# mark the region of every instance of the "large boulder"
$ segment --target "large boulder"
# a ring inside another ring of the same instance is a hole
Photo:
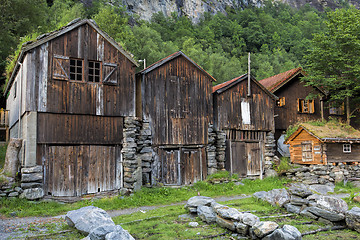
[[[309,187],[312,192],[313,190],[313,192],[318,194],[325,195],[332,192],[333,194],[335,186],[333,185],[327,185],[317,184],[313,184],[315,185],[310,185]]]
[[[222,227],[225,228],[232,230],[230,231],[235,231],[236,227],[235,228],[235,224],[232,220],[226,219],[223,218],[218,215],[216,217],[216,223]]]
[[[238,210],[234,208],[230,208],[226,206],[219,208],[216,210],[217,214],[223,218],[227,219],[231,219],[237,221],[241,221],[242,217],[243,214],[238,211]]]
[[[102,239],[111,240],[135,240],[130,234],[119,225],[103,225],[98,227],[91,231],[88,237],[92,240],[104,240]]]
[[[290,203],[293,205],[301,206],[303,205],[307,205],[309,202],[310,201],[305,198],[302,198],[298,196],[294,195],[292,195],[290,199]]]
[[[300,231],[295,227],[290,225],[285,225],[281,228],[277,229],[272,233],[264,237],[263,240],[301,240],[302,238]]]
[[[44,194],[44,192],[42,188],[33,188],[29,189],[25,189],[22,194],[20,194],[19,198],[25,198],[29,200],[35,200],[43,198]]]
[[[302,198],[304,198],[312,194],[312,193],[308,186],[302,183],[293,183],[289,186],[288,190],[291,195],[296,195]]]
[[[290,196],[287,191],[283,188],[284,189],[274,189],[268,192],[268,195],[265,197],[266,201],[270,203],[271,205],[275,206],[284,207],[282,206],[290,201]]]
[[[252,226],[256,225],[260,221],[259,217],[253,214],[249,213],[243,213],[242,220],[243,223],[247,225],[252,227]]]
[[[4,166],[1,175],[6,175],[4,176],[15,178],[18,171],[19,166],[20,162],[18,157],[20,149],[22,145],[22,139],[11,138],[9,142],[6,153]]]
[[[288,203],[283,206],[286,208],[287,212],[298,214],[300,213],[301,209],[301,207],[299,206],[294,205],[290,203]]]
[[[249,235],[248,234],[249,230],[249,226],[245,224],[238,222],[235,223],[236,232],[237,232],[243,236]]]
[[[270,221],[266,221],[262,222],[259,222],[252,227],[252,230],[255,235],[259,238],[262,238],[268,235],[277,229],[279,225],[277,223]]]
[[[329,196],[321,196],[316,202],[316,206],[323,209],[334,212],[339,213],[345,214],[346,211],[348,211],[348,206],[346,202],[344,200]]]
[[[360,208],[358,207],[353,207],[352,209],[346,212],[346,224],[349,228],[353,229],[358,232],[360,233]]]
[[[197,211],[197,207],[202,206],[211,206],[212,203],[215,202],[212,198],[204,196],[194,196],[189,199],[186,204],[185,207],[187,209],[191,212],[196,213]]]
[[[314,206],[310,207],[304,208],[308,211],[313,214],[317,216],[328,220],[332,222],[335,222],[340,221],[345,219],[345,218],[344,214],[340,213],[338,213],[326,210],[323,209],[318,207],[312,207]]]
[[[216,221],[216,215],[214,211],[211,207],[205,206],[199,206],[197,209],[197,213],[201,220],[202,220],[208,223],[215,223]]]
[[[89,207],[84,207],[77,210],[70,211],[66,214],[65,219],[70,227],[74,227],[82,233],[84,234],[88,234],[93,230],[98,227],[104,225],[110,225],[115,226],[114,222],[113,221],[107,212],[99,208],[92,206],[87,206]]]

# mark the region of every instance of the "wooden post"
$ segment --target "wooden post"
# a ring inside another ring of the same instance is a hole
[[[250,51],[248,54],[248,92],[247,96],[249,97],[251,96],[250,81],[251,68],[250,66],[251,62],[250,57]]]

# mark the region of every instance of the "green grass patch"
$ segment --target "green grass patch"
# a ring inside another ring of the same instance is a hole
[[[242,212],[249,211],[258,216],[266,216],[276,214],[280,214],[284,212],[284,209],[281,208],[277,206],[273,206],[267,202],[258,199],[253,197],[249,197],[251,198],[237,199],[239,200],[233,200],[225,202],[220,202],[220,203],[237,209]]]
[[[335,193],[356,193],[360,191],[360,189],[355,187],[354,186],[351,182],[346,182],[346,184],[345,185],[343,181],[341,182],[339,182],[335,184],[334,194]]]
[[[226,171],[219,171],[215,173],[208,176],[207,179],[208,180],[214,180],[218,179],[222,180],[226,179],[227,180],[235,180],[239,178],[237,174],[230,174],[230,172]]]
[[[263,180],[243,180],[244,185],[237,185],[233,182],[217,184],[211,184],[204,181],[195,183],[193,186],[186,186],[179,188],[164,187],[148,188],[143,188],[130,196],[118,196],[99,199],[91,199],[85,200],[72,204],[62,204],[55,202],[33,202],[22,199],[0,199],[0,214],[9,216],[10,214],[15,212],[17,216],[21,217],[28,216],[52,216],[62,214],[70,210],[77,209],[82,207],[91,205],[96,206],[105,210],[110,210],[132,208],[142,206],[161,205],[179,202],[188,200],[191,197],[198,195],[213,197],[222,196],[231,196],[243,194],[251,194],[258,191],[268,191],[275,188],[283,188],[285,184],[289,182],[286,178],[267,178]]]
[[[1,170],[4,166],[6,153],[7,148],[7,144],[2,144],[4,145],[0,145],[0,168]]]

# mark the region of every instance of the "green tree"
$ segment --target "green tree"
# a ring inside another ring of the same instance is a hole
[[[328,92],[331,100],[338,103],[342,102],[346,99],[347,122],[349,125],[351,116],[350,107],[350,99],[354,99],[360,95],[360,83],[359,85],[360,76],[360,11],[354,8],[347,9],[339,9],[334,12],[328,12],[328,21],[326,21],[327,29],[325,33],[315,34],[313,41],[313,48],[307,57],[308,63],[307,71],[310,75],[306,79],[309,85],[323,88]]]

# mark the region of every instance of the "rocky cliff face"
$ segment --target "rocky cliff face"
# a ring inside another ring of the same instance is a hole
[[[173,11],[179,16],[188,16],[195,24],[199,21],[202,14],[206,12],[214,14],[219,12],[226,13],[226,8],[230,8],[245,7],[250,4],[258,6],[262,5],[263,0],[155,0],[123,0],[123,3],[127,8],[130,13],[139,15],[141,19],[147,20],[151,19],[152,14],[159,12],[163,12],[165,16],[170,16]],[[334,9],[341,7],[341,0],[274,0],[276,1],[280,1],[288,4],[293,7],[298,8],[306,4],[309,4],[317,9],[321,11],[327,7]],[[360,0],[350,0],[350,4],[351,4],[358,8],[360,5]]]

